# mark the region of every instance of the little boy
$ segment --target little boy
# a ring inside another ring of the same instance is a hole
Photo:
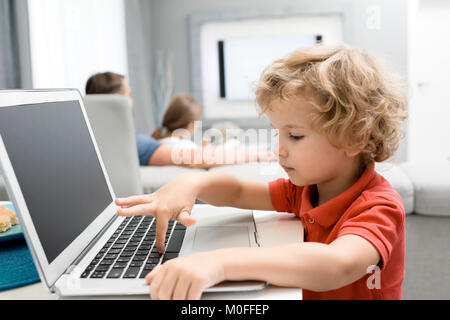
[[[241,248],[223,249],[171,260],[155,268],[147,277],[152,299],[199,299],[204,289],[224,280],[263,280],[275,285],[303,288],[303,299],[401,299],[401,287],[404,275],[405,238],[404,223],[404,207],[401,199],[388,182],[374,170],[374,162],[384,161],[394,154],[401,138],[401,123],[406,117],[406,105],[404,92],[397,78],[380,67],[374,59],[360,50],[346,46],[317,46],[297,51],[286,58],[276,61],[264,70],[256,90],[256,97],[262,113],[267,115],[273,127],[278,130],[277,157],[290,179],[281,179],[269,183],[245,181],[225,173],[190,173],[180,176],[153,194],[117,200],[119,216],[151,215],[157,218],[157,246],[162,253],[168,220],[175,219],[188,226],[196,222],[189,214],[197,198],[213,205],[295,213],[301,220],[305,229],[305,242],[262,248]],[[371,283],[372,270],[377,273],[378,283]]]

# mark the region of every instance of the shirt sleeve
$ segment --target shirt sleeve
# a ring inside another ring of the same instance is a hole
[[[149,136],[140,133],[136,133],[135,135],[140,165],[143,166],[149,165],[148,164],[153,154],[156,150],[161,144],[153,138]]]
[[[293,213],[297,214],[300,208],[301,194],[302,187],[298,187],[292,184],[289,179],[279,179],[269,183],[269,187],[271,198],[272,204],[276,212],[286,212]]]
[[[381,271],[386,266],[391,256],[392,250],[400,235],[405,233],[401,232],[404,227],[404,209],[399,205],[394,203],[390,204],[379,204],[365,210],[353,217],[347,220],[342,226],[338,234],[338,237],[350,234],[360,236],[370,242],[377,250],[381,257]]]

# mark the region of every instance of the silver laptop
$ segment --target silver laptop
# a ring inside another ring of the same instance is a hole
[[[149,288],[144,277],[157,265],[179,256],[226,247],[258,247],[257,232],[252,211],[229,208],[207,208],[196,205],[191,213],[197,218],[197,225],[188,228],[171,220],[166,238],[166,252],[162,257],[157,251],[155,244],[155,219],[151,217],[118,217],[115,196],[91,129],[80,94],[77,90],[48,90],[44,91],[0,91],[0,162],[9,195],[15,206],[30,250],[41,279],[51,291],[61,296],[149,295]],[[265,282],[249,281],[245,282],[224,282],[206,290],[212,292],[258,290],[265,288]]]

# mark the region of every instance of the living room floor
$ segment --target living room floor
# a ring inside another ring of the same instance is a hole
[[[434,217],[417,215],[413,214],[406,217],[406,249],[405,278],[403,284],[403,299],[449,299],[450,295],[450,222],[449,217]]]

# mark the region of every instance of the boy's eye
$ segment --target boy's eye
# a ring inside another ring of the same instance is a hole
[[[304,136],[296,136],[291,134],[288,136],[292,139],[297,141],[302,139]]]

